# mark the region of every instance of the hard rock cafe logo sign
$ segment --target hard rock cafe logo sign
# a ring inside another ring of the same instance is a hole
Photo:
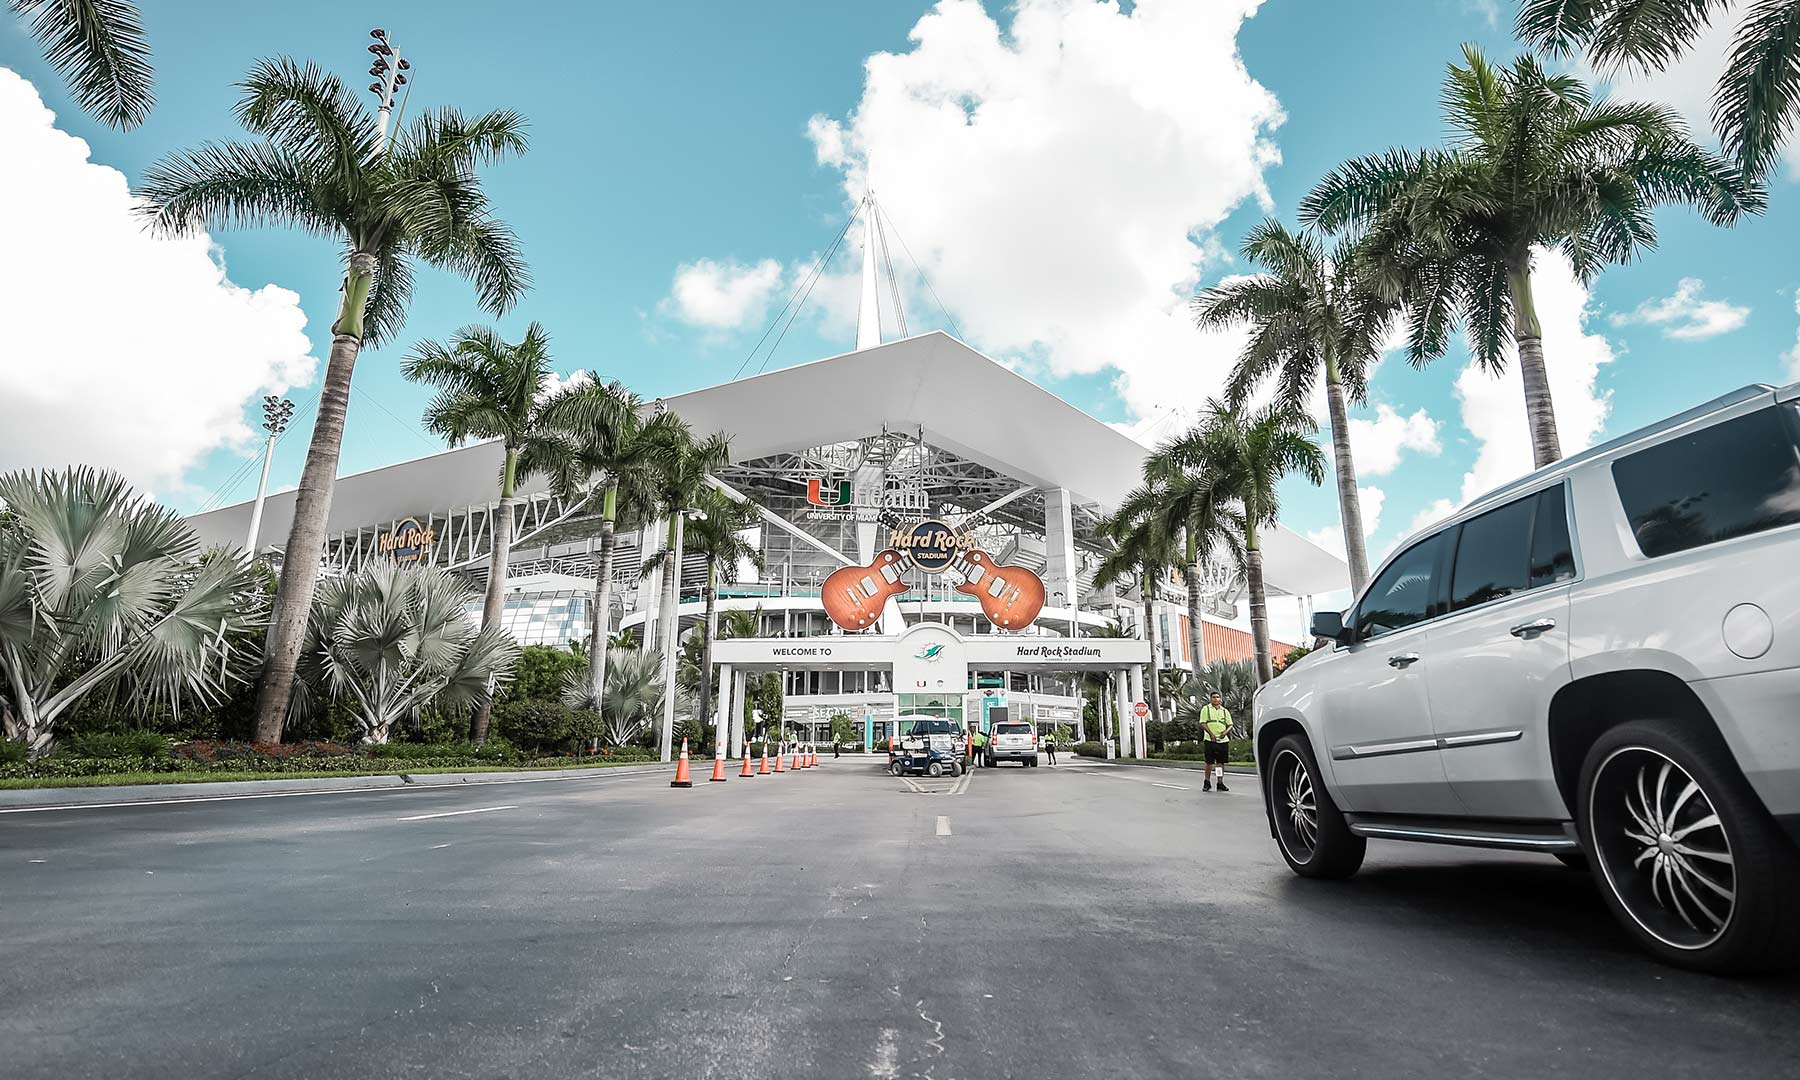
[[[435,530],[428,526],[421,526],[414,517],[397,521],[391,532],[381,535],[378,539],[378,549],[381,554],[393,558],[396,563],[403,564],[415,563],[428,553],[435,540]]]
[[[972,534],[958,532],[941,520],[927,519],[902,528],[894,528],[890,532],[888,547],[906,554],[914,565],[927,572],[940,572],[951,565],[958,553],[976,548],[976,539]]]

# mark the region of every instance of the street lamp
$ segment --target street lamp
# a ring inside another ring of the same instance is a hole
[[[266,395],[263,402],[264,428],[267,433],[262,470],[248,533],[247,548],[251,556],[255,556],[257,542],[271,468],[273,450],[280,435],[287,429],[295,408],[293,402],[277,395]]]
[[[368,73],[377,80],[367,88],[379,98],[377,152],[385,152],[388,141],[388,128],[396,90],[409,82],[406,73],[412,66],[401,56],[397,47],[393,45],[384,29],[376,28],[369,32],[374,41],[367,48],[375,59]]]

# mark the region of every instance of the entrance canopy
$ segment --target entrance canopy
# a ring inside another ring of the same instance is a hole
[[[832,671],[893,669],[896,689],[906,690],[921,682],[962,688],[964,682],[938,677],[938,672],[961,668],[965,670],[1065,672],[1108,671],[1150,664],[1151,652],[1147,640],[1124,638],[1075,638],[1015,635],[962,635],[938,623],[919,623],[897,636],[854,634],[801,638],[727,638],[713,643],[713,663],[748,672],[815,670]]]

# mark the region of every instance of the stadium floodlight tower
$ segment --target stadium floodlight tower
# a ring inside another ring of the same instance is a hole
[[[293,402],[277,395],[266,395],[263,402],[264,428],[267,433],[261,475],[253,508],[246,546],[252,557],[256,554],[256,548],[271,468],[273,452],[278,439],[290,423],[295,407]]]
[[[369,32],[374,41],[367,49],[376,57],[368,73],[377,79],[367,89],[379,97],[377,150],[384,153],[388,143],[388,132],[396,90],[409,82],[405,72],[410,71],[411,64],[401,56],[397,46],[393,45],[384,29],[376,28]]]

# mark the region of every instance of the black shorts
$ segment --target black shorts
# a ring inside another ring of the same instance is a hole
[[[1230,747],[1229,742],[1217,742],[1208,740],[1204,742],[1204,759],[1206,765],[1224,765],[1228,763]]]

